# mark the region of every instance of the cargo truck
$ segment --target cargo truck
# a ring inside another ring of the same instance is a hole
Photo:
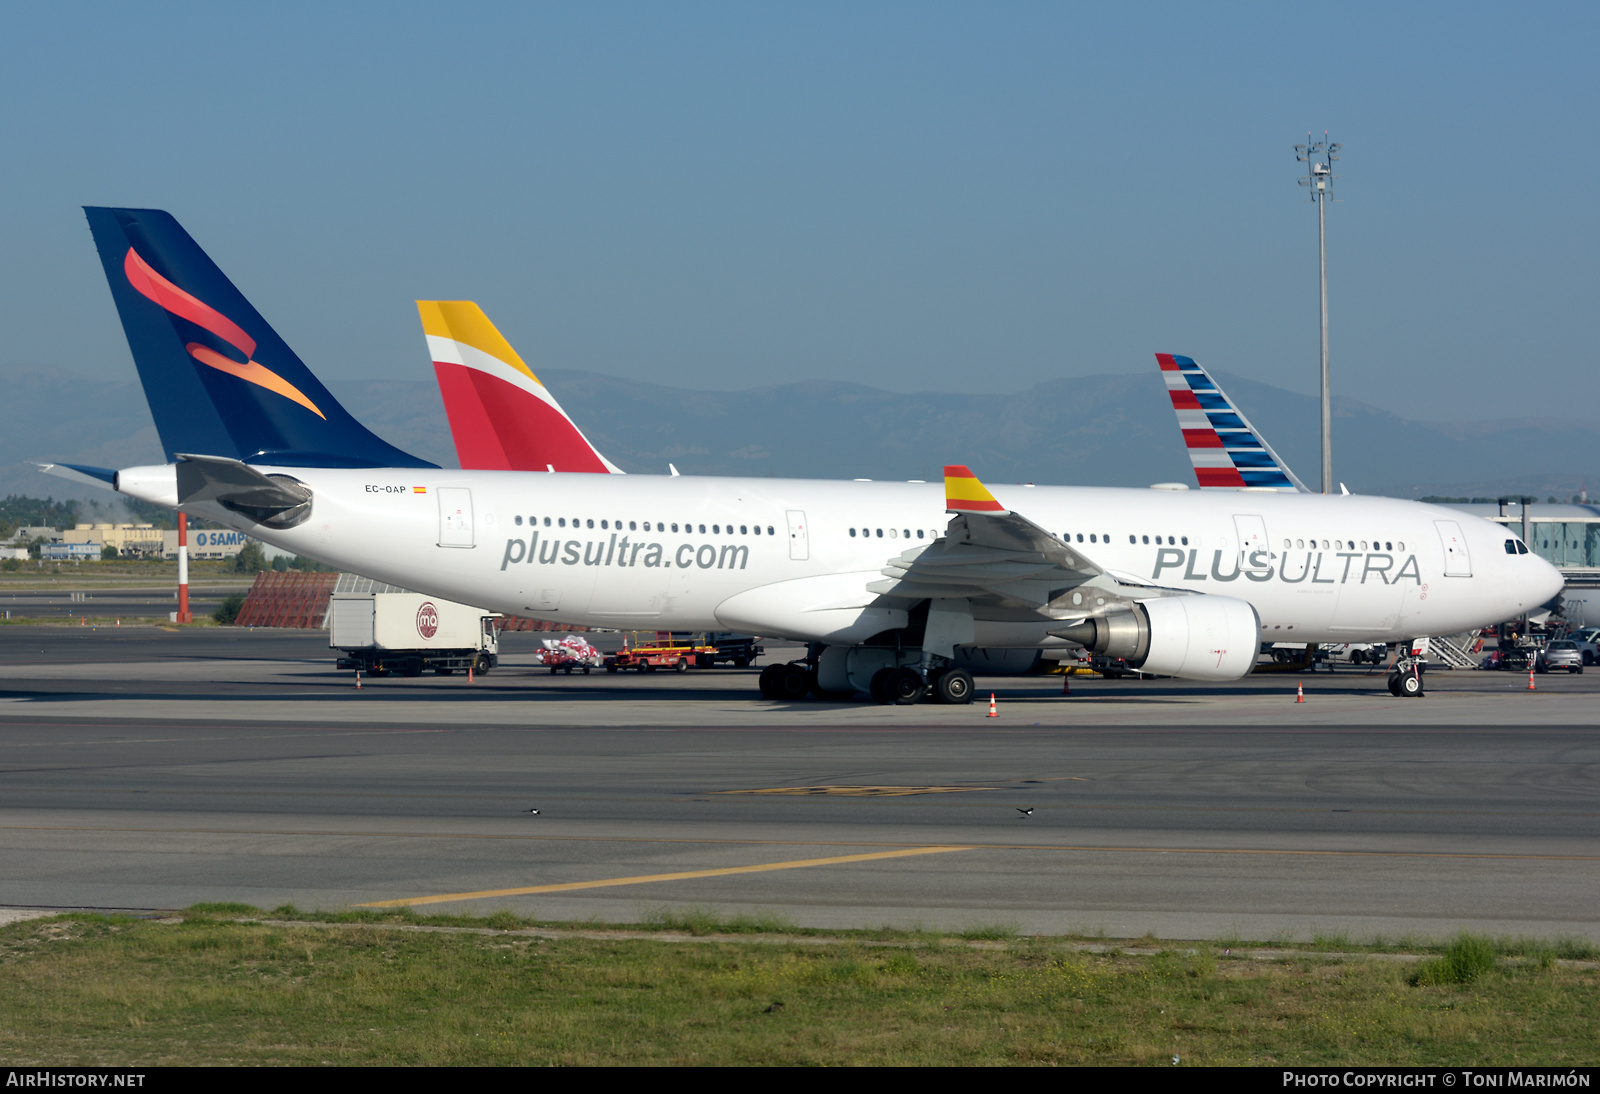
[[[470,669],[480,675],[498,664],[497,613],[416,593],[335,593],[330,600],[328,619],[331,648],[341,651],[336,667],[343,670],[352,669],[380,677],[392,673],[415,677],[428,668],[443,676]]]

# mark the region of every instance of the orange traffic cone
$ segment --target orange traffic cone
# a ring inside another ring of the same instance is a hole
[[[998,717],[996,706],[996,702],[994,693],[991,693],[991,698],[987,717],[992,718]]]
[[[474,665],[469,664],[469,668],[468,679],[469,684],[474,682]]]
[[[362,686],[361,681],[360,672],[358,668],[355,672],[355,684],[356,690],[360,690]]]
[[[1070,695],[1070,689],[1069,685],[1070,679],[1070,669],[1063,671],[1063,685],[1061,693],[1064,696]]]
[[[1303,685],[1297,681],[1297,694],[1296,703],[1304,703],[1305,701],[1303,691]]]
[[[1528,678],[1528,684],[1527,691],[1535,691],[1534,670],[1530,668]]]

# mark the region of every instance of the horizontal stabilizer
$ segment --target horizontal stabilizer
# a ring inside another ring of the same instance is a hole
[[[187,509],[213,504],[271,528],[288,528],[310,516],[311,490],[287,475],[267,475],[238,460],[220,457],[179,454],[176,470],[179,505]]]
[[[44,473],[70,481],[108,489],[114,489],[116,470],[85,465],[57,463],[35,462],[36,466]]]

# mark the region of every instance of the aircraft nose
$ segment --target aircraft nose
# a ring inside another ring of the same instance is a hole
[[[1530,578],[1530,585],[1533,591],[1533,603],[1543,605],[1561,593],[1565,586],[1565,580],[1559,570],[1545,559],[1530,555],[1529,560],[1537,563],[1533,573]]]

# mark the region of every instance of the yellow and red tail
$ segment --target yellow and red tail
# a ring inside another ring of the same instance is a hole
[[[947,500],[947,510],[954,512],[1006,512],[1004,508],[968,468],[962,465],[947,465],[944,469],[944,478]]]
[[[465,301],[417,301],[418,307],[461,466],[465,469],[621,473],[619,469],[596,450],[475,302]]]

